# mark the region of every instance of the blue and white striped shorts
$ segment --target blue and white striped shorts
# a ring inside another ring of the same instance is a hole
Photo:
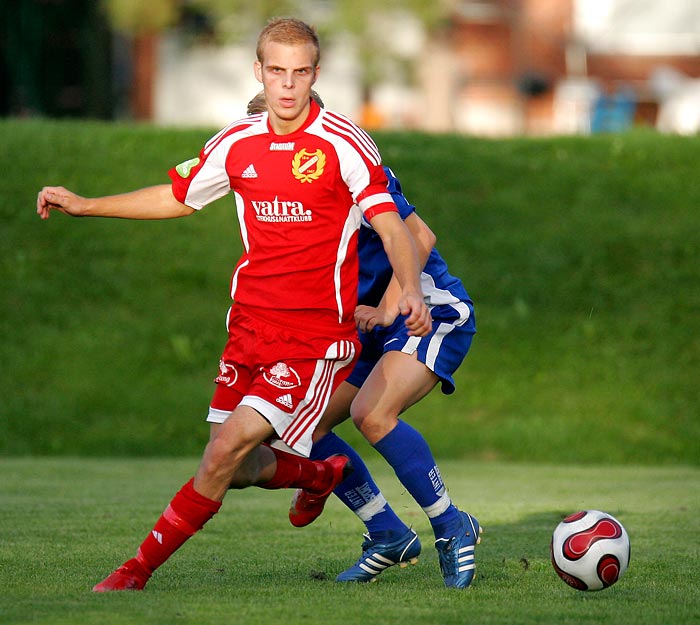
[[[362,349],[359,359],[346,381],[356,387],[361,387],[375,365],[385,352],[392,351],[401,351],[408,354],[416,353],[418,360],[424,364],[440,378],[442,393],[451,394],[455,389],[455,383],[452,376],[467,355],[476,329],[473,305],[469,302],[459,302],[458,304],[440,305],[431,309],[433,324],[431,333],[423,337],[409,336],[404,323],[405,317],[399,316],[390,327],[377,327],[368,333],[360,333]]]

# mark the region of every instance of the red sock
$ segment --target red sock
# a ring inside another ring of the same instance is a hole
[[[193,477],[174,497],[157,522],[149,535],[142,543],[135,558],[147,571],[149,575],[162,564],[215,514],[221,506],[221,502],[209,499],[193,489]]]
[[[271,490],[285,488],[303,488],[314,491],[322,491],[327,487],[332,476],[332,471],[329,471],[323,461],[315,461],[270,447],[276,457],[277,467],[275,474],[269,481],[259,485],[262,488]]]

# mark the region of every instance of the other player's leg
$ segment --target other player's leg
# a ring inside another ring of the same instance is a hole
[[[314,434],[314,443],[311,453],[311,459],[321,459],[341,454],[349,457],[353,466],[353,472],[336,487],[333,491],[343,504],[351,510],[364,524],[367,529],[360,559],[351,567],[338,576],[337,581],[355,581],[364,582],[373,581],[379,573],[396,564],[403,566],[416,563],[421,549],[420,542],[415,532],[403,523],[386,500],[362,459],[352,447],[331,431],[334,426],[348,418],[350,405],[359,390],[354,384],[345,381],[335,392]],[[298,489],[292,501],[289,516],[293,525],[300,527],[310,524],[322,513],[327,497],[317,497],[306,489]]]
[[[458,510],[451,500],[431,451],[423,436],[406,422],[398,419],[400,413],[426,395],[438,383],[438,377],[413,355],[390,350],[381,358],[362,387],[352,405],[353,421],[366,438],[393,468],[398,478],[425,512],[433,528],[445,584],[452,587],[466,587],[472,582],[474,571],[473,547],[479,542],[480,527],[474,518]]]

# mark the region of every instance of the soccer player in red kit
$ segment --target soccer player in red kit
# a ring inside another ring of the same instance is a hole
[[[209,414],[211,436],[195,476],[176,494],[134,556],[93,588],[96,592],[142,589],[155,570],[218,511],[229,487],[302,488],[321,494],[329,492],[342,480],[347,468],[347,457],[340,456],[323,461],[308,461],[312,433],[332,393],[349,372],[357,354],[357,332],[354,322],[358,278],[357,233],[363,214],[380,236],[403,291],[399,306],[410,332],[420,336],[431,330],[431,320],[421,292],[419,260],[412,240],[390,196],[379,153],[369,136],[344,117],[321,109],[309,97],[319,71],[319,43],[315,30],[295,18],[270,21],[259,36],[254,71],[265,92],[269,113],[247,117],[228,126],[210,140],[196,157],[170,170],[171,183],[114,196],[83,198],[61,187],[43,187],[37,199],[37,213],[45,220],[53,209],[69,215],[152,219],[188,216],[228,193],[234,194],[244,251],[230,279],[233,303],[228,316],[229,337],[223,353]],[[262,444],[275,436],[300,455],[294,455]]]

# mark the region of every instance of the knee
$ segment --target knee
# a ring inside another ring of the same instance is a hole
[[[398,423],[398,413],[392,410],[379,410],[376,406],[372,406],[367,403],[358,402],[352,404],[351,411],[351,415],[354,425],[363,436],[371,445],[375,444],[395,428]]]
[[[350,413],[352,421],[356,428],[361,432],[367,421],[371,421],[371,412],[367,406],[361,402],[353,402],[351,406]]]
[[[237,474],[245,458],[241,450],[232,448],[219,438],[214,438],[208,444],[200,466],[200,473],[205,479],[220,482],[232,480]]]

